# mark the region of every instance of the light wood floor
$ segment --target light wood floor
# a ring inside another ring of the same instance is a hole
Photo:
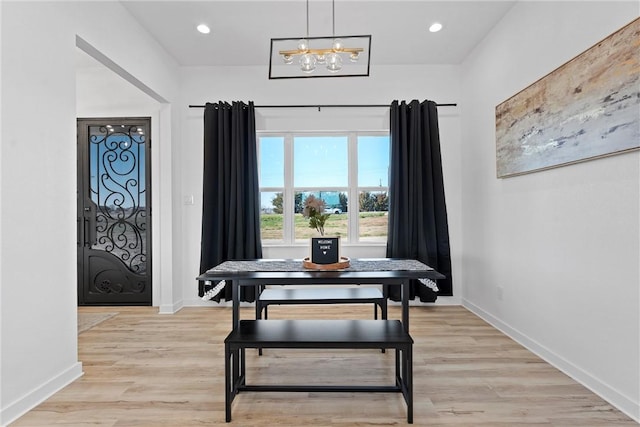
[[[231,314],[228,308],[186,308],[174,315],[159,315],[156,308],[80,308],[85,312],[118,311],[118,315],[79,335],[79,358],[84,367],[85,375],[25,415],[11,426],[223,426],[382,426],[406,424],[406,409],[401,395],[396,393],[241,393],[233,404],[233,423],[224,423],[223,340],[229,331]],[[414,426],[636,426],[635,422],[462,307],[411,307],[411,333],[414,340]],[[392,383],[393,352],[382,353],[374,350],[327,350],[323,352],[304,350],[265,350],[261,358],[252,350],[247,354],[249,382],[330,383]],[[372,318],[371,306],[274,306],[270,307],[270,318]],[[399,308],[390,306],[390,318],[399,318]],[[254,310],[246,308],[241,317],[250,319]]]

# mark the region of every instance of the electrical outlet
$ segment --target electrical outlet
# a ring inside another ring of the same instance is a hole
[[[503,299],[504,288],[502,286],[498,286],[497,289],[497,299],[500,301],[504,300]]]

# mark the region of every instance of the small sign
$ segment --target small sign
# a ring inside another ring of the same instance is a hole
[[[320,237],[318,238],[311,238],[311,255],[310,259],[312,263],[319,264],[331,264],[340,262],[339,249],[339,237]]]

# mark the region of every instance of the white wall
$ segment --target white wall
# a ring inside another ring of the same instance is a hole
[[[171,101],[177,93],[177,66],[136,23],[118,2],[19,2],[3,1],[1,18],[2,44],[2,138],[0,172],[1,197],[0,248],[2,256],[0,315],[0,364],[1,378],[0,425],[8,423],[80,375],[82,366],[77,360],[76,275],[76,128],[75,70],[76,34],[80,36],[149,88]],[[165,157],[171,158],[172,115],[165,113],[168,153]],[[171,223],[171,186],[165,197]],[[131,51],[146,52],[144,61],[138,61]],[[167,233],[172,234],[174,227],[170,222]],[[169,260],[174,255],[168,248]],[[113,31],[116,22],[118,31]]]
[[[202,302],[197,296],[197,285],[195,278],[199,272],[202,194],[203,109],[188,109],[189,104],[202,105],[206,102],[231,101],[235,100],[254,101],[256,105],[311,104],[390,104],[392,100],[430,99],[440,103],[455,103],[459,101],[460,71],[458,66],[428,66],[408,67],[372,66],[371,77],[355,78],[269,80],[267,67],[195,67],[182,69],[183,136],[182,141],[183,184],[182,189],[183,197],[194,196],[195,204],[183,206],[183,290],[185,305],[218,305],[210,302]],[[445,185],[450,225],[454,288],[454,297],[438,297],[438,303],[454,304],[460,303],[461,287],[461,177],[460,118],[457,107],[440,107],[439,117]],[[257,130],[389,130],[388,108],[362,110],[354,109],[324,109],[319,113],[317,109],[295,110],[256,110]],[[346,256],[385,256],[385,246],[343,245]],[[264,256],[275,258],[300,258],[300,252],[306,250],[301,246],[265,247]]]
[[[639,14],[638,2],[604,2],[522,2],[517,4],[465,61],[462,68],[462,93],[463,265],[464,304],[638,420],[640,416],[640,393],[639,196],[640,192],[639,153],[626,154],[507,179],[496,179],[495,146],[495,106],[631,21]]]
[[[75,111],[74,95],[73,50],[58,49],[73,33],[67,29],[68,18],[62,16],[58,22],[50,20],[52,5],[42,4],[38,14],[26,15],[21,7],[5,2],[2,15],[2,102],[3,106],[2,151],[2,242],[2,324],[1,341],[2,363],[2,424],[29,405],[21,399],[28,394],[47,395],[81,374],[81,367],[77,360],[77,351],[74,284],[76,280],[75,254],[75,132],[73,122],[66,118]],[[29,21],[47,36],[41,40],[28,34],[31,28],[21,23]],[[40,69],[46,65],[48,72],[44,75]]]
[[[2,273],[3,263],[3,256],[2,258],[3,247],[0,243],[0,378],[2,378],[3,368],[2,344],[3,318],[3,313],[1,301],[3,300],[2,294],[3,284],[3,277]],[[3,110],[1,102],[0,103],[0,192],[2,188],[3,178],[3,171],[2,166],[3,162],[2,147],[3,135],[1,131],[3,117],[2,112]],[[3,220],[2,209],[3,201],[0,195],[0,242],[3,242]],[[2,69],[2,55],[0,54],[0,102],[2,99],[3,92],[2,89],[2,78],[3,74]],[[0,383],[0,408],[3,408],[3,396],[2,387]],[[0,2],[0,24],[2,21],[2,17],[3,7],[2,2]],[[0,53],[1,53],[3,35],[0,27]],[[2,425],[2,418],[0,415],[0,425]]]

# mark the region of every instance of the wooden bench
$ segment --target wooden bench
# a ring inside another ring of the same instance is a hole
[[[402,393],[407,406],[407,423],[413,423],[412,339],[399,320],[241,320],[238,327],[231,332],[225,340],[225,413],[227,422],[231,422],[231,405],[236,395],[242,391],[259,392],[398,392]],[[395,384],[374,386],[370,385],[251,385],[246,383],[246,348],[364,349],[395,348]]]

